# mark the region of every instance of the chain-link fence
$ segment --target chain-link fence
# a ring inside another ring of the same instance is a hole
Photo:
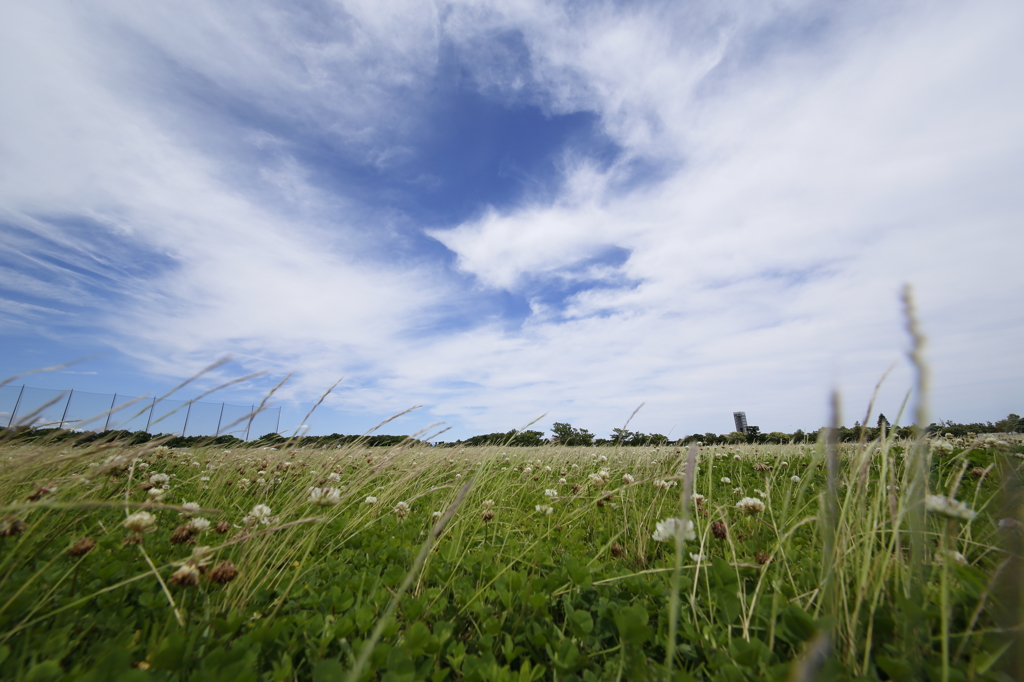
[[[281,407],[265,408],[256,414],[256,404],[248,406],[205,402],[135,397],[119,394],[99,394],[71,389],[65,391],[24,386],[0,385],[0,427],[29,426],[37,428],[59,427],[79,431],[127,430],[190,436],[210,436],[231,435],[244,440],[278,432],[280,428]]]

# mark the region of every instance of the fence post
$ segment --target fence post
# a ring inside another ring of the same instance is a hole
[[[104,425],[103,431],[106,432],[108,429],[110,420],[116,400],[117,394],[115,393],[112,400],[110,409],[108,411],[108,415]]]
[[[74,389],[71,389],[69,393],[65,408],[63,412],[62,417],[59,428],[63,429],[64,421],[65,423],[67,413],[73,394]]]
[[[13,423],[14,418],[20,405],[20,401],[22,397],[23,393],[25,389],[24,383],[20,391],[14,407],[12,411],[10,419],[9,418],[8,428],[10,428]]]
[[[221,426],[223,415],[225,404],[226,403],[222,402],[222,409],[221,409],[217,427],[215,434],[215,438],[219,437],[219,433]]]
[[[254,403],[251,407],[249,420],[248,421],[246,430],[245,435],[245,441],[249,441],[249,435],[252,422],[255,416],[255,407]]]
[[[149,433],[149,431],[155,409],[155,405],[157,401],[157,398],[154,398],[151,407],[150,414],[147,420],[147,424],[145,430],[146,433]]]
[[[191,407],[193,403],[191,401],[187,407],[186,417],[184,423],[181,437],[184,438],[186,433],[187,428],[187,424],[189,419]]]

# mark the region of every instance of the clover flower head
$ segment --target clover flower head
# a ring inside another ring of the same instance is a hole
[[[404,518],[408,515],[410,508],[409,504],[403,501],[398,502],[393,510],[399,518]]]
[[[627,473],[622,476],[622,480],[624,484],[632,484],[635,482],[635,478],[631,475]]]
[[[656,529],[651,538],[658,542],[667,542],[679,536],[683,541],[692,541],[696,539],[696,534],[692,521],[675,518],[667,518],[656,523]]]
[[[942,495],[926,495],[925,500],[925,507],[927,511],[939,514],[953,519],[969,521],[974,519],[978,514],[969,508],[965,503]]]
[[[604,463],[608,461],[608,460],[607,456],[603,455],[599,455],[601,456],[597,457],[597,461],[600,463]]]
[[[493,500],[488,499],[488,500],[483,501],[482,506],[483,508],[487,509],[491,509],[495,506],[493,505],[495,504]]]
[[[697,493],[692,493],[692,499],[698,506],[703,504],[706,499],[704,495]]]
[[[185,502],[181,504],[182,510],[179,514],[180,517],[189,518],[196,512],[202,507],[198,503],[194,502]]]
[[[558,480],[558,484],[561,485],[567,485],[567,479],[563,477]]]
[[[532,471],[532,467],[528,466],[523,469],[523,473],[527,475],[531,474],[533,470]]]
[[[327,477],[328,481],[332,482],[336,482],[340,481],[341,477],[340,474],[332,472]]]
[[[254,519],[266,525],[271,517],[272,511],[269,506],[262,504],[257,504],[250,510],[250,516]]]
[[[790,480],[795,483],[799,483],[801,480],[799,476],[797,475],[793,475]]]
[[[696,553],[689,553],[691,560],[698,564],[703,563],[707,561],[707,556],[702,554]]]
[[[780,466],[788,466],[788,462],[786,461],[782,461],[781,463],[780,461]]]
[[[535,511],[542,514],[547,515],[551,515],[555,509],[549,505],[545,505],[539,504],[535,506]]]
[[[757,498],[751,497],[745,497],[737,502],[736,507],[737,508],[744,513],[750,515],[763,512],[765,509],[765,505],[763,501]]]
[[[135,533],[141,533],[150,532],[156,529],[156,517],[150,513],[145,511],[141,511],[132,514],[127,517],[123,523],[124,526]]]
[[[432,514],[432,518],[437,519],[435,518],[439,518],[442,516],[442,512],[438,511],[434,511]]]
[[[364,502],[367,504],[376,504],[378,500],[378,498],[374,496],[370,496],[366,497]]]
[[[154,473],[150,475],[149,482],[155,486],[161,485],[165,484],[169,482],[169,476],[164,473]]]
[[[544,494],[546,497],[553,498],[558,496],[558,491],[555,489],[545,489]]]
[[[731,479],[727,477],[722,477],[720,480],[721,483],[727,484],[731,484]]]
[[[209,530],[211,523],[209,520],[201,517],[196,517],[189,520],[189,521],[186,525],[190,532],[198,534]]]
[[[334,506],[340,503],[341,499],[341,491],[337,488],[326,488],[312,487],[309,492],[309,502],[315,504],[326,506]]]
[[[932,451],[945,454],[953,453],[954,449],[953,444],[947,440],[943,439],[938,439],[931,442],[931,447]]]
[[[740,461],[741,460],[741,456],[739,454],[735,454],[732,458],[736,461]]]

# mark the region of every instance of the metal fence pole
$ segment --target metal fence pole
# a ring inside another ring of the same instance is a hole
[[[250,416],[248,421],[246,430],[245,435],[245,440],[248,441],[249,439],[249,435],[252,422],[255,416],[255,405],[253,404],[250,411]]]
[[[65,423],[67,413],[73,394],[74,389],[71,389],[69,393],[65,408],[63,412],[62,417],[59,428],[63,429],[64,421]]]
[[[108,411],[108,415],[104,425],[103,432],[107,431],[109,426],[110,419],[112,415],[113,411],[114,405],[116,401],[117,394],[115,393],[112,400],[110,409]]]
[[[145,430],[146,433],[149,433],[149,431],[155,409],[155,405],[158,399],[154,398],[153,401]]]
[[[191,407],[193,403],[190,402],[187,407],[185,422],[183,426],[182,435],[181,437],[184,439],[187,428]]]
[[[9,429],[13,423],[16,414],[22,398],[23,393],[25,389],[24,383],[19,392],[19,394],[12,412],[9,420],[8,427]]]
[[[222,409],[221,409],[217,427],[215,434],[215,438],[219,437],[219,433],[221,426],[223,415],[225,405],[222,401]]]

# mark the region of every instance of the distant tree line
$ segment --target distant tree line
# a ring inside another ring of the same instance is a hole
[[[571,446],[659,446],[669,444],[685,445],[696,442],[708,445],[810,443],[817,439],[819,432],[805,432],[799,429],[792,433],[776,432],[760,433],[757,427],[751,427],[747,433],[734,432],[726,434],[696,433],[674,440],[662,434],[649,434],[617,428],[606,438],[598,438],[586,429],[574,427],[570,423],[555,422],[551,428],[552,436],[546,439],[544,432],[533,430],[513,430],[480,435],[452,442],[425,443],[402,435],[346,435],[304,436],[290,439],[277,433],[270,433],[248,442],[229,435],[215,436],[180,436],[118,430],[99,432],[80,432],[55,428],[34,429],[25,427],[0,428],[0,442],[66,442],[78,446],[96,442],[115,442],[126,445],[138,445],[155,440],[168,447],[179,448],[210,446],[235,447],[275,447],[288,443],[297,447],[332,448],[355,444],[371,447],[390,447],[406,442],[443,447],[499,446],[504,447],[536,447],[548,444]],[[961,424],[947,420],[929,424],[927,432],[965,437],[971,433],[1016,433],[1024,429],[1024,421],[1017,414],[1010,414],[1004,419],[994,422]],[[900,438],[914,437],[914,426],[892,427],[884,415],[879,415],[875,426],[865,426],[857,422],[851,427],[840,426],[837,439],[843,443],[877,439],[884,432]]]

